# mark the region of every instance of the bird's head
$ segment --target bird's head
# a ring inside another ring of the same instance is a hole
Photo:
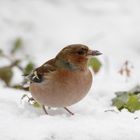
[[[57,66],[58,66],[70,69],[82,68],[87,67],[87,64],[90,57],[100,55],[102,54],[99,51],[95,50],[90,50],[86,45],[78,44],[73,44],[71,45],[70,45],[64,48],[60,51],[56,57],[56,62]]]

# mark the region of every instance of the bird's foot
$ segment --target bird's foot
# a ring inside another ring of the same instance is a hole
[[[69,108],[64,107],[64,108],[69,114],[73,115],[75,114],[68,109]]]

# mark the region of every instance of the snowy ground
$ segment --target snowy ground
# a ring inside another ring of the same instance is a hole
[[[140,127],[140,111],[138,111],[133,114],[125,110],[119,112],[111,106],[111,100],[114,96],[114,91],[127,90],[140,83],[139,76],[140,63],[138,62],[140,58],[140,42],[139,38],[140,34],[140,21],[139,17],[140,9],[139,10],[140,0],[123,0],[125,1],[117,0],[80,0],[73,0],[69,1],[61,0],[0,0],[0,47],[7,51],[9,50],[10,44],[15,38],[20,37],[24,40],[25,49],[23,52],[30,54],[38,66],[48,59],[54,56],[60,49],[69,44],[76,43],[82,43],[101,51],[104,55],[100,57],[103,64],[103,67],[100,73],[94,77],[93,85],[87,97],[83,100],[70,108],[75,114],[74,116],[69,116],[63,109],[49,110],[50,116],[45,116],[41,109],[36,109],[26,103],[20,101],[21,97],[26,92],[11,89],[0,86],[0,140],[83,140],[140,140],[140,135],[139,131]],[[129,60],[133,64],[132,77],[125,82],[125,79],[118,74],[118,71],[122,64],[125,60]],[[17,74],[13,82],[16,82],[20,80],[21,76]],[[106,110],[111,110],[114,109],[114,113],[110,111],[106,112]],[[4,65],[3,60],[0,65]]]

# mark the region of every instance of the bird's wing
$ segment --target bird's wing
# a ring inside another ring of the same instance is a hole
[[[55,71],[56,70],[55,63],[55,59],[52,59],[48,61],[44,63],[44,64],[37,68],[30,74],[29,79],[31,82],[38,82],[38,83],[42,82],[44,75],[49,74],[51,72]]]

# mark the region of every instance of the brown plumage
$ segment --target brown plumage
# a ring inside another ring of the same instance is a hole
[[[92,82],[92,76],[90,70],[89,70],[87,65],[89,57],[89,56],[100,55],[101,53],[97,51],[91,51],[87,46],[80,44],[74,44],[68,46],[64,48],[59,52],[55,58],[48,61],[41,66],[35,69],[31,75],[30,76],[31,83],[30,86],[30,90],[32,95],[34,99],[40,103],[43,107],[44,110],[46,108],[43,106],[54,107],[61,107],[65,108],[68,112],[72,114],[66,107],[76,103],[82,99],[86,96],[91,86]],[[45,111],[47,114],[46,110]]]

